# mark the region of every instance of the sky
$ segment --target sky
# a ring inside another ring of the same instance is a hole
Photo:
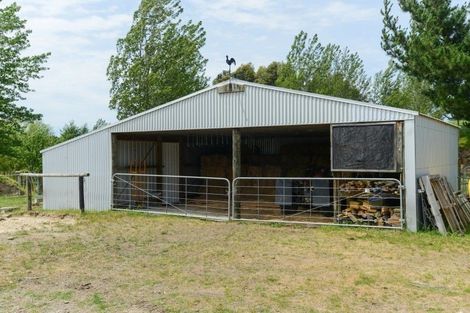
[[[20,103],[43,115],[43,121],[53,127],[57,133],[66,122],[73,120],[79,124],[87,123],[91,127],[99,117],[109,122],[116,122],[116,112],[108,109],[110,85],[106,77],[106,70],[110,57],[116,50],[116,40],[125,36],[132,22],[132,16],[140,1],[136,0],[15,0],[21,7],[20,16],[28,21],[26,26],[32,30],[30,53],[52,52],[47,64],[50,69],[43,73],[43,78],[30,83],[35,92],[28,94],[26,99]],[[333,43],[348,47],[351,51],[359,53],[364,62],[367,73],[371,75],[387,67],[388,58],[380,47],[381,17],[382,0],[235,0],[182,0],[183,18],[202,22],[207,34],[207,42],[201,53],[208,59],[207,75],[213,77],[226,68],[225,55],[236,58],[238,64],[252,62],[256,67],[285,59],[295,35],[303,30],[312,35],[317,33],[322,44]],[[0,1],[1,7],[13,1]]]

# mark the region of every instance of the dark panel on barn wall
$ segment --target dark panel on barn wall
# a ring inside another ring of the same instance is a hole
[[[374,171],[378,172],[382,171],[393,172],[397,171],[397,147],[396,124],[387,124],[348,125],[336,125],[332,126],[331,140],[332,142],[332,171]]]

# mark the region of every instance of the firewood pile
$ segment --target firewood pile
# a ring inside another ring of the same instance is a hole
[[[362,201],[356,200],[349,200],[345,209],[343,209],[341,213],[336,216],[339,223],[348,223],[369,225],[382,226],[388,226],[397,227],[401,225],[401,221],[400,208],[389,207],[373,205],[367,200]]]
[[[427,217],[425,222],[432,228],[437,229],[442,235],[448,232],[464,234],[470,227],[470,203],[466,197],[460,193],[454,192],[446,177],[438,175],[422,176],[419,180],[420,187],[424,197],[423,205],[424,215]]]
[[[397,183],[393,181],[372,181],[354,180],[352,181],[348,181],[340,185],[339,190],[342,194],[346,195],[353,196],[360,194],[365,194],[376,193],[381,192],[390,194],[399,195],[399,187]]]
[[[399,206],[389,205],[390,200],[399,202],[399,198],[400,190],[397,182],[389,181],[370,181],[355,180],[348,181],[340,185],[339,189],[340,197],[347,199],[346,204],[342,206],[341,212],[336,217],[339,223],[397,227],[401,226],[401,211]]]

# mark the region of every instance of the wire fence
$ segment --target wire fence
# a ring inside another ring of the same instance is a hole
[[[234,179],[233,186],[232,218],[242,220],[259,220],[298,223],[330,224],[360,226],[392,228],[404,228],[402,185],[397,179],[349,178],[296,178],[274,177],[270,178],[248,177]]]
[[[27,203],[27,181],[29,180],[31,184],[32,194],[32,204],[38,207],[42,206],[43,200],[43,180],[39,177],[27,177],[21,176],[21,173],[2,173],[0,176],[0,207],[25,207]]]

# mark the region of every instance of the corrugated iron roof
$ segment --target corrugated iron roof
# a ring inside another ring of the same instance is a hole
[[[58,147],[104,131],[115,132],[159,131],[163,130],[233,128],[299,125],[330,123],[399,120],[412,119],[420,113],[414,111],[335,97],[248,82],[235,79],[231,79],[146,111],[135,115],[100,129],[40,151],[44,152]],[[245,91],[226,94],[218,94],[217,89],[230,84],[238,84],[247,87]]]

